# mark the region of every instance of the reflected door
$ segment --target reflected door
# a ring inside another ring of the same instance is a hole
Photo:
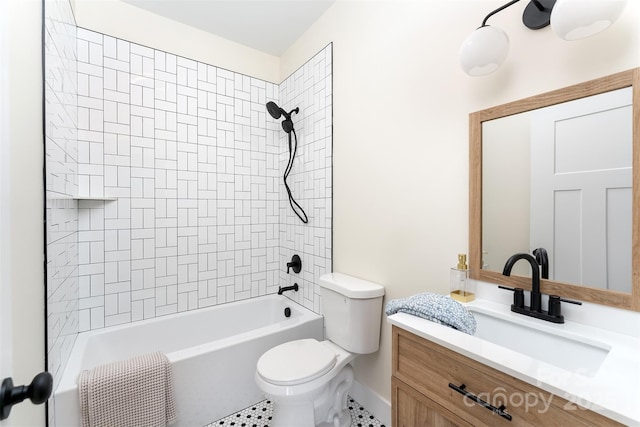
[[[631,87],[588,98],[590,102],[571,102],[535,111],[532,116],[531,137],[531,221],[530,240],[532,248],[543,247],[548,250],[550,262],[550,279],[623,292],[631,292],[632,228],[632,128],[632,100]]]

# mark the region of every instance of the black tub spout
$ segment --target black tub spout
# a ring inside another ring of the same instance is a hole
[[[278,295],[282,295],[283,293],[283,292],[292,290],[297,292],[299,289],[299,285],[296,283],[295,282],[293,286],[281,287],[279,285],[278,294]]]

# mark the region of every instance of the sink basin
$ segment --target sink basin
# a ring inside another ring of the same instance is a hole
[[[479,307],[468,307],[477,321],[477,329],[474,336],[528,356],[534,359],[574,373],[590,377],[595,375],[612,348],[608,344],[577,335],[571,334],[528,319],[516,319],[508,317],[501,317],[496,313],[484,310]]]

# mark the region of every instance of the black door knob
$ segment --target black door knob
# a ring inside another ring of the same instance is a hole
[[[12,406],[28,398],[35,404],[41,404],[47,401],[51,394],[53,386],[53,379],[50,373],[45,371],[37,375],[29,385],[15,386],[13,384],[12,378],[5,378],[2,382],[0,389],[0,420],[6,419],[9,416]]]

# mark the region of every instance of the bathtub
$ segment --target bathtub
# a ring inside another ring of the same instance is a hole
[[[79,333],[60,381],[56,388],[52,399],[54,427],[80,427],[80,410],[76,380],[81,371],[106,363],[153,351],[164,351],[172,365],[178,417],[176,427],[199,427],[254,404],[264,398],[254,381],[255,366],[259,357],[269,348],[287,341],[303,338],[323,339],[323,318],[283,296],[270,295],[262,297],[234,302],[203,309],[161,317],[100,330]],[[286,306],[292,310],[288,319],[284,314]]]

